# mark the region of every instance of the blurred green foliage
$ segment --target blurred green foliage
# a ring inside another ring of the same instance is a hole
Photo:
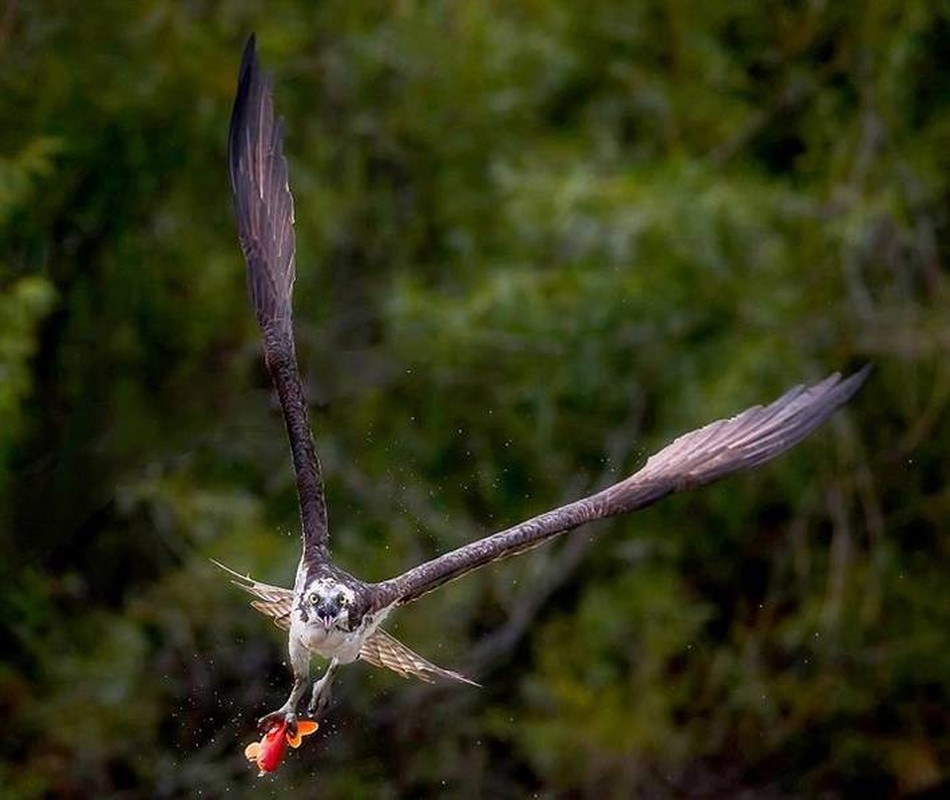
[[[935,796],[950,783],[950,562],[948,200],[950,196],[950,14],[930,2],[713,4],[700,2],[260,2],[9,3],[0,10],[0,704],[4,716],[0,797],[282,797],[296,788],[338,796],[653,797]],[[622,477],[672,436],[836,369],[878,366],[864,392],[803,448],[760,471],[597,527],[453,585],[397,616],[394,630],[421,653],[483,681],[482,690],[415,686],[356,665],[345,672],[328,726],[272,778],[257,780],[242,758],[256,718],[286,692],[282,636],[207,564],[212,556],[274,583],[290,584],[298,549],[294,479],[246,299],[226,180],[225,137],[241,45],[252,29],[274,77],[297,204],[297,338],[328,486],[335,552],[342,565],[372,580]]]

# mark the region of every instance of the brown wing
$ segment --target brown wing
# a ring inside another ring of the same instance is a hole
[[[488,563],[526,551],[584,523],[644,508],[672,493],[689,490],[717,480],[731,473],[756,466],[779,455],[799,442],[820,425],[858,390],[869,374],[870,366],[843,380],[837,372],[812,387],[797,386],[767,406],[755,406],[734,417],[714,422],[680,437],[651,457],[640,471],[603,491],[535,517],[511,528],[466,545],[416,567],[399,576],[373,586],[377,608],[408,603],[440,586]]]
[[[282,125],[274,120],[272,93],[269,77],[261,72],[256,55],[255,38],[251,36],[244,51],[229,131],[229,167],[240,243],[247,265],[249,292],[262,335],[266,363],[279,397],[291,448],[301,511],[302,534],[305,560],[324,561],[329,558],[327,515],[320,469],[314,448],[307,407],[297,367],[292,328],[292,291],[295,274],[294,212],[286,161],[282,152]]]
[[[432,682],[438,678],[442,678],[459,681],[476,686],[480,685],[456,672],[438,667],[414,652],[383,630],[377,629],[364,643],[360,651],[359,658],[377,667],[390,669],[405,678],[415,677],[427,682]]]
[[[292,590],[274,586],[259,582],[251,578],[240,574],[212,558],[212,563],[232,576],[232,583],[259,599],[251,601],[251,605],[260,612],[272,618],[277,626],[286,630],[290,628],[290,615],[293,599],[293,594]]]

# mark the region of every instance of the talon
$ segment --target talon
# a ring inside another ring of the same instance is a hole
[[[331,696],[330,691],[326,691],[320,692],[318,696],[312,697],[308,705],[308,714],[315,719],[319,719],[323,717],[328,709],[331,701]]]
[[[288,735],[292,736],[296,734],[297,730],[297,716],[295,712],[279,709],[279,710],[266,714],[257,721],[258,729],[263,735],[276,725],[285,724]]]
[[[308,706],[308,715],[315,719],[319,719],[323,717],[329,705],[329,700],[326,698],[320,698],[320,700],[315,703],[311,702]]]

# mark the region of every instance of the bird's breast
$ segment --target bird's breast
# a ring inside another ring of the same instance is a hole
[[[300,640],[309,651],[326,658],[335,658],[341,663],[348,663],[354,661],[358,657],[362,644],[363,637],[360,630],[349,632],[334,628],[329,630],[318,624],[301,623],[294,626],[293,634]]]

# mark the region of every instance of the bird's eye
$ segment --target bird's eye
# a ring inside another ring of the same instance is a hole
[[[316,592],[312,592],[309,597],[309,602],[313,605],[317,605],[319,601],[319,596]]]
[[[346,596],[342,591],[338,595],[337,600],[338,604],[343,605],[348,605],[348,600]]]

